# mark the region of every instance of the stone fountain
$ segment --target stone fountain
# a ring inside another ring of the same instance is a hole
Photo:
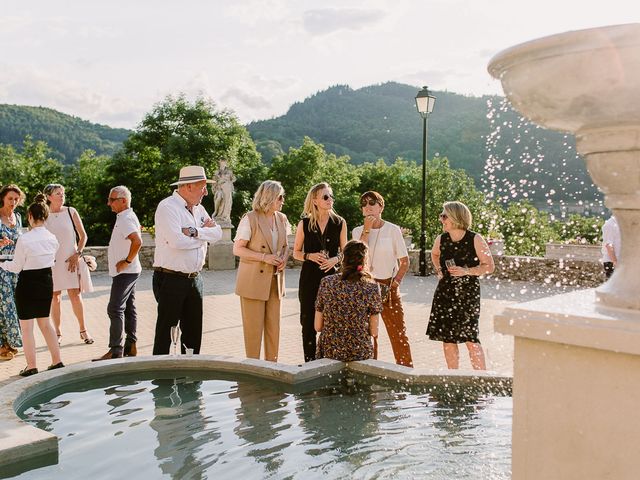
[[[622,237],[622,249],[618,267],[610,280],[596,290],[586,290],[521,304],[507,309],[495,319],[497,331],[515,336],[514,369],[513,479],[620,479],[640,477],[640,413],[640,218],[640,24],[627,24],[564,33],[521,44],[497,54],[489,63],[489,73],[501,81],[505,94],[515,109],[534,122],[545,127],[575,134],[578,150],[583,156],[593,180],[605,194],[605,202],[618,219]]]

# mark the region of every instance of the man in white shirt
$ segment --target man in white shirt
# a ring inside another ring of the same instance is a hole
[[[108,255],[109,275],[113,278],[107,311],[110,321],[109,351],[93,361],[98,361],[137,355],[137,349],[136,345],[137,315],[135,301],[135,291],[136,283],[142,270],[138,254],[142,244],[140,222],[131,207],[131,193],[126,186],[118,186],[111,189],[107,202],[111,209],[117,215],[108,247]],[[126,337],[122,347],[123,326]]]
[[[601,252],[604,271],[607,279],[611,277],[614,271],[617,266],[618,258],[621,248],[621,238],[619,226],[616,217],[612,216],[603,224],[602,231],[603,239]]]
[[[207,183],[213,183],[206,178],[204,168],[199,166],[189,166],[181,168],[179,180],[170,185],[178,187],[171,196],[159,202],[155,215],[155,254],[154,258],[153,291],[158,304],[158,312],[153,351],[154,355],[168,354],[171,346],[171,328],[180,324],[182,335],[180,348],[184,354],[186,347],[199,354],[202,339],[203,293],[202,279],[199,273],[205,262],[209,243],[214,243],[221,239],[222,231],[200,203],[203,197],[207,195]]]

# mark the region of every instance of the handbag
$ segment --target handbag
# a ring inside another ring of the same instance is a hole
[[[93,292],[94,288],[92,282],[90,272],[97,270],[97,262],[95,257],[90,255],[81,255],[78,261],[78,266],[77,270],[79,279],[79,288],[81,293],[89,292]],[[74,231],[76,239],[76,245],[79,240],[79,235],[71,214],[70,208],[68,208],[68,212]]]

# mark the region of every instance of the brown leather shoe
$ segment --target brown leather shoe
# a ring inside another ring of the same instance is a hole
[[[133,357],[137,356],[137,349],[136,342],[125,342],[123,354],[124,357]]]
[[[100,357],[95,359],[91,360],[95,362],[98,361],[113,359],[122,358],[122,353],[115,353],[110,349],[107,353]]]

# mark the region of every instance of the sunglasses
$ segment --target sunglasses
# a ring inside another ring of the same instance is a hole
[[[112,203],[116,201],[116,200],[123,199],[123,197],[119,197],[113,198],[114,197],[109,197],[108,200],[109,203]]]
[[[324,201],[328,201],[330,199],[334,199],[334,198],[333,194],[326,194],[322,196],[322,198]]]
[[[448,219],[448,215],[444,213],[440,213],[442,214],[439,214],[439,218],[442,220],[444,220]]]
[[[280,194],[277,198],[278,201],[283,201],[285,199],[285,195],[284,194]]]
[[[360,202],[361,207],[366,207],[367,205],[372,206],[376,206],[374,205],[378,204],[378,201],[374,199],[362,199]]]

